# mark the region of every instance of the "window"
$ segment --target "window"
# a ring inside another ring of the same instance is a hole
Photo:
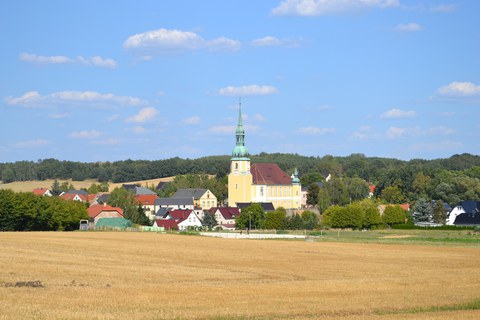
[[[235,189],[238,189],[238,184],[235,184]]]
[[[263,197],[264,195],[264,191],[263,187],[260,187],[260,196]]]
[[[235,170],[238,170],[238,164],[239,163],[235,162]]]

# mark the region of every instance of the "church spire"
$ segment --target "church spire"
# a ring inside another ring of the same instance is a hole
[[[241,108],[241,100],[239,100],[239,107],[238,122],[237,127],[235,132],[236,134],[236,145],[232,152],[232,157],[235,158],[247,158],[249,154],[248,153],[247,149],[245,146],[245,131],[243,127],[242,115]]]

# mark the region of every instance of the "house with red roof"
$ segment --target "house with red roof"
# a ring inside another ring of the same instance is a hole
[[[161,219],[157,219],[152,226],[160,227],[164,227],[166,231],[172,229],[181,230],[179,231],[185,230],[189,228],[200,228],[202,225],[201,220],[193,210],[172,210],[167,212]],[[164,222],[169,221],[171,222]]]
[[[52,194],[50,190],[46,188],[36,188],[33,190],[33,194],[35,195],[42,196],[52,196]]]
[[[222,229],[233,230],[235,229],[236,223],[236,219],[240,214],[240,209],[237,207],[216,207],[211,209],[210,208],[209,213],[214,215],[218,225],[222,227]]]
[[[155,204],[156,200],[156,199],[160,198],[155,194],[139,194],[134,196],[134,200],[137,205],[141,205],[146,215],[151,221],[155,220],[155,216],[156,210],[157,209]]]
[[[88,197],[87,195],[67,193],[63,193],[65,194],[60,195],[60,199],[61,198],[68,201],[75,201],[84,202],[84,203],[88,202]]]
[[[117,207],[113,207],[109,205],[105,204],[97,204],[95,205],[91,205],[87,210],[87,212],[91,220],[93,220],[95,224],[101,218],[123,218],[123,211],[121,208]]]

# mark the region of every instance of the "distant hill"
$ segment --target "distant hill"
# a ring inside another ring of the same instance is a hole
[[[149,161],[145,160],[128,160],[112,162],[105,162],[87,163],[49,159],[40,160],[36,162],[30,161],[18,161],[14,163],[0,163],[0,179],[6,183],[18,181],[43,181],[49,179],[72,180],[74,186],[77,181],[91,180],[102,181],[109,181],[115,183],[123,183],[129,181],[141,181],[168,177],[186,174],[208,174],[220,177],[224,176],[229,172],[230,156],[223,156],[212,156],[195,159],[183,159],[178,157],[162,160]],[[433,173],[439,170],[460,171],[480,166],[480,156],[469,154],[454,155],[447,159],[424,160],[420,159],[415,159],[408,161],[387,158],[373,157],[367,157],[362,154],[354,154],[344,157],[338,157],[327,155],[322,157],[304,156],[296,154],[269,153],[261,153],[257,155],[251,155],[252,163],[259,162],[272,162],[276,163],[289,174],[293,172],[294,168],[298,168],[301,176],[312,172],[319,173],[325,176],[329,174],[343,175],[352,177],[356,176],[372,182],[380,180],[383,175],[399,170],[416,172]]]

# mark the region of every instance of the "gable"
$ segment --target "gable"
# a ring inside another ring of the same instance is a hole
[[[279,166],[273,163],[257,163],[252,165],[250,169],[252,176],[253,184],[260,185],[291,185],[291,177],[282,170],[281,170]]]

